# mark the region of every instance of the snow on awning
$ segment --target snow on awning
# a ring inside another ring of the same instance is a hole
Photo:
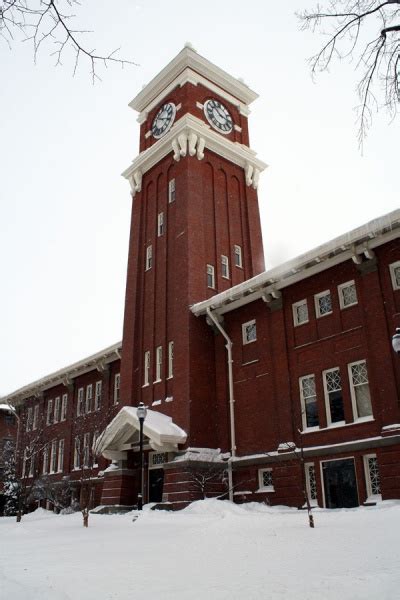
[[[113,452],[125,451],[139,443],[139,430],[140,426],[136,411],[136,407],[124,406],[106,428],[96,441],[94,450],[97,455],[101,454],[109,458]],[[143,429],[144,436],[148,438],[150,446],[155,450],[165,452],[178,450],[178,444],[185,444],[187,437],[186,432],[174,423],[171,417],[152,410],[147,410],[146,418],[144,422]]]

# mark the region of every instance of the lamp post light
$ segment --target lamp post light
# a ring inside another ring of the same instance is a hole
[[[139,440],[140,450],[140,491],[138,494],[138,503],[137,501],[138,510],[142,510],[143,505],[144,489],[144,466],[143,443],[143,426],[145,418],[146,418],[147,410],[146,406],[141,402],[137,408],[137,416],[139,421],[140,429],[140,436]]]
[[[399,355],[400,355],[400,327],[396,328],[396,333],[393,335],[392,340],[392,345],[395,352]]]

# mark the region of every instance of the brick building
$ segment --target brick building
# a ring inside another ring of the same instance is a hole
[[[266,166],[249,146],[248,123],[249,105],[258,96],[251,90],[186,46],[129,104],[140,116],[140,153],[124,174],[130,183],[133,203],[122,345],[116,345],[7,396],[20,412],[20,447],[40,428],[41,445],[35,468],[61,481],[64,476],[75,482],[77,495],[84,484],[82,464],[90,462],[92,445],[101,455],[95,470],[96,488],[92,504],[130,506],[136,503],[139,477],[139,426],[135,408],[141,401],[149,408],[144,425],[146,463],[145,474],[145,501],[167,502],[178,508],[201,495],[192,472],[212,473],[210,488],[215,495],[225,492],[236,501],[258,500],[301,507],[304,502],[304,481],[311,501],[332,508],[400,497],[400,361],[391,348],[391,337],[400,323],[400,211],[393,212],[271,270],[265,272],[257,194],[259,176]]]

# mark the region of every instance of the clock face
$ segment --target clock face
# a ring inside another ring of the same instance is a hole
[[[165,103],[160,109],[156,115],[153,121],[151,129],[154,138],[158,139],[162,137],[171,127],[174,121],[176,113],[176,106],[172,103]]]
[[[232,118],[229,112],[225,106],[215,99],[211,99],[206,101],[204,105],[204,112],[207,119],[212,126],[223,134],[227,134],[231,132],[233,128],[233,123]]]

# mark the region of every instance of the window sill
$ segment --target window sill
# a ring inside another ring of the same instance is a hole
[[[318,315],[316,315],[316,318],[319,319],[323,318],[327,316],[329,316],[333,314],[333,311],[330,311],[330,312]]]
[[[173,375],[169,376],[166,378],[167,381],[173,379]]]
[[[301,431],[301,434],[313,433],[318,432],[322,432],[338,428],[353,426],[367,422],[371,422],[375,421],[374,417],[369,418],[356,419],[358,420],[348,423],[344,421],[334,423],[326,427],[322,428],[316,427],[318,428],[309,428],[305,430]]]
[[[345,309],[350,308],[358,305],[358,302],[354,302],[356,303],[349,304],[345,306],[342,306],[341,304],[340,309],[343,310],[347,310]]]
[[[153,384],[156,384],[162,382],[162,380],[161,379],[157,379],[153,381]]]
[[[301,323],[294,323],[294,327],[300,327],[309,323],[310,321],[308,320],[306,321],[305,321]]]
[[[262,493],[275,492],[275,490],[273,486],[268,486],[270,487],[260,488],[253,493],[259,494],[257,493]]]
[[[143,388],[149,387],[150,384],[148,383],[146,383],[142,385],[142,389]]]
[[[242,364],[241,366],[246,366],[260,362],[259,361],[259,359],[254,359],[254,360],[243,363]]]

